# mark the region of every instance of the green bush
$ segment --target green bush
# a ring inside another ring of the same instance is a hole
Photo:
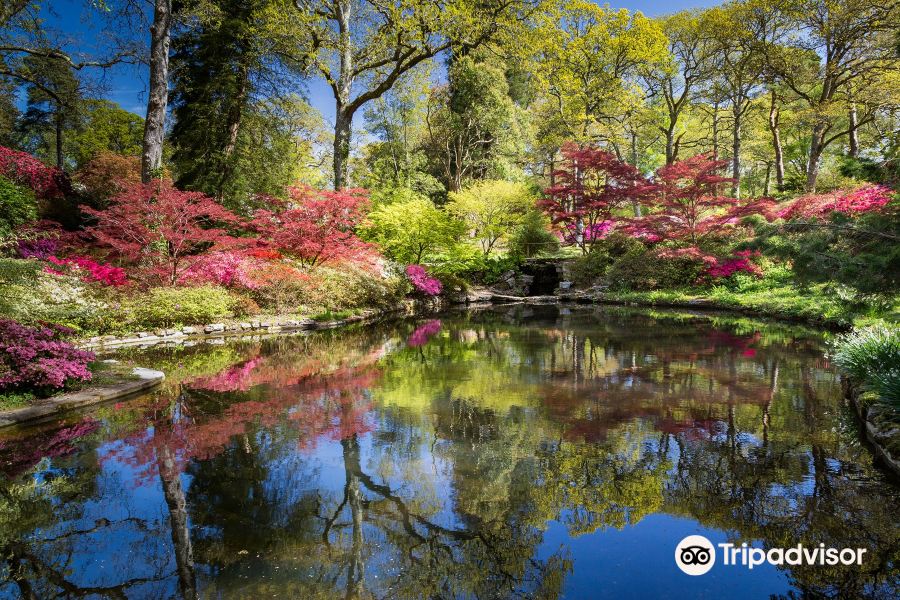
[[[523,218],[512,234],[509,244],[509,253],[514,256],[527,257],[532,257],[542,254],[555,253],[559,248],[559,241],[547,228],[546,219],[540,211],[530,211]]]
[[[350,309],[389,306],[401,301],[409,287],[406,278],[400,276],[382,277],[362,269],[320,267],[314,273],[314,280],[309,284],[304,296],[304,303],[308,309],[321,309],[333,312],[344,311]]]
[[[612,265],[625,257],[640,257],[647,253],[646,247],[639,241],[633,238],[619,234],[613,234],[602,240],[596,242],[589,253],[574,260],[571,269],[571,276],[574,282],[579,285],[591,285],[603,279]]]
[[[880,325],[856,330],[838,337],[834,344],[834,362],[855,380],[876,391],[884,402],[900,409],[900,328]]]
[[[206,324],[234,315],[237,301],[226,289],[214,286],[200,287],[169,287],[153,288],[127,301],[124,307],[124,316],[129,329],[136,329],[187,325]]]
[[[31,190],[17,185],[0,174],[0,239],[11,237],[15,229],[26,223],[36,220],[38,215],[37,202],[34,194]]]
[[[607,280],[611,289],[640,291],[682,287],[694,285],[705,270],[705,266],[702,262],[685,257],[662,259],[649,252],[633,252],[625,255],[613,263],[607,272]]]

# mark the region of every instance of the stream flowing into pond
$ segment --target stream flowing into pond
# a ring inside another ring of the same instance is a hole
[[[896,598],[900,593],[900,487],[876,466],[826,356],[822,336],[805,329],[726,316],[623,309],[517,305],[379,325],[262,340],[120,352],[116,358],[167,372],[165,386],[146,396],[97,408],[52,424],[0,432],[0,598],[84,597],[89,598],[657,598],[805,596]],[[673,560],[677,543],[695,533],[713,542],[766,548],[808,546],[867,548],[863,565],[728,566],[718,562],[705,576],[685,576]]]

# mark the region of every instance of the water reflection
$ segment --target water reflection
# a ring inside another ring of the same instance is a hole
[[[42,428],[3,434],[0,439],[2,572],[4,597],[150,597],[539,598],[646,595],[680,597],[725,590],[736,596],[821,594],[836,597],[897,597],[900,526],[896,524],[898,489],[873,467],[816,336],[792,329],[741,320],[614,310],[509,307],[390,326],[262,341],[142,352],[133,360],[169,373],[165,389],[155,394]],[[681,536],[699,532],[716,541],[760,541],[768,547],[821,543],[870,549],[863,567],[773,567],[749,572],[716,571],[691,579],[676,571],[671,552]]]

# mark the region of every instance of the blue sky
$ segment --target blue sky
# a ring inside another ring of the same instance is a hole
[[[47,25],[63,32],[73,43],[71,47],[89,52],[102,34],[102,20],[97,17],[96,9],[89,8],[84,0],[54,0],[45,4],[53,7],[44,11]],[[145,66],[130,66],[124,65],[108,70],[101,81],[103,96],[118,103],[125,109],[144,116],[146,107],[147,70]],[[683,9],[710,6],[720,3],[720,0],[624,0],[617,2],[608,2],[612,7],[640,11],[649,16],[656,16],[676,12]],[[306,94],[310,103],[321,112],[330,123],[333,119],[334,107],[330,89],[320,80],[312,80],[307,83]]]

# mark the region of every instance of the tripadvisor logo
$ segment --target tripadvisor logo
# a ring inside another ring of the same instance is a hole
[[[826,548],[824,544],[810,547],[799,544],[790,548],[772,548],[767,550],[748,546],[745,542],[739,546],[729,543],[721,543],[716,545],[721,550],[723,566],[743,566],[750,570],[765,563],[777,566],[786,565],[818,565],[822,566],[847,565],[861,565],[866,548]],[[685,574],[694,576],[706,574],[716,564],[716,551],[714,545],[705,536],[691,535],[681,540],[675,550],[675,562]]]
[[[715,563],[716,558],[714,546],[708,539],[703,536],[697,535],[690,535],[681,540],[675,550],[675,560],[677,565],[684,573],[694,576],[702,575],[709,571]]]

